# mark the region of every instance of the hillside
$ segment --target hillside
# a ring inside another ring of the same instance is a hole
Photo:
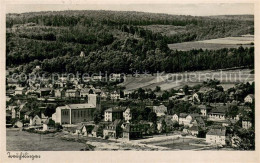
[[[167,44],[214,39],[222,37],[231,37],[254,33],[254,21],[246,16],[232,16],[227,19],[228,16],[222,17],[201,17],[146,13],[142,12],[97,11],[58,11],[56,12],[40,12],[17,14],[7,14],[6,20],[7,32],[6,62],[8,67],[16,67],[20,66],[19,70],[28,73],[37,65],[41,65],[43,71],[52,72],[86,72],[93,73],[101,71],[132,73],[136,71],[142,72],[146,70],[150,72],[164,71],[169,72],[175,72],[191,70],[200,70],[246,66],[254,66],[254,47],[248,48],[237,47],[229,49],[222,49],[209,51],[193,50],[185,52],[180,52],[169,49]],[[81,50],[87,55],[82,58],[79,57]],[[215,65],[210,64],[212,60],[216,61]]]
[[[137,77],[127,76],[125,82],[120,84],[121,86],[125,87],[127,91],[135,90],[139,88],[147,89],[151,89],[154,90],[157,86],[161,87],[161,90],[169,90],[173,88],[176,89],[181,88],[186,85],[193,86],[198,85],[196,84],[201,84],[208,79],[215,79],[221,82],[221,84],[225,90],[230,89],[228,88],[234,87],[234,85],[240,82],[250,82],[254,81],[254,74],[250,74],[251,70],[249,69],[236,69],[238,70],[216,71],[198,71],[194,72],[172,73],[165,73],[163,74],[159,73],[159,75],[155,74],[153,75],[155,76],[147,75],[140,75]],[[241,78],[238,77],[241,76]]]

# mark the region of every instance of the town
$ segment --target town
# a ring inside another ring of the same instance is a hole
[[[208,10],[206,4],[202,10],[195,7],[194,11],[210,11],[207,16],[195,14],[189,15],[191,5],[183,5],[188,6],[188,12],[183,15],[164,12],[164,6],[161,14],[144,11],[135,11],[139,5],[125,11],[105,10],[88,10],[88,6],[81,10],[49,10],[43,11],[10,13],[6,14],[6,65],[5,69],[6,89],[6,112],[5,116],[6,128],[6,151],[123,151],[130,150],[134,151],[215,150],[231,151],[238,150],[255,150],[255,42],[254,15],[250,12],[244,15],[240,13],[227,15],[221,12]],[[175,11],[175,5],[165,5],[170,11]],[[152,5],[155,10],[161,5]],[[223,11],[229,11],[226,6]]]
[[[50,76],[43,80],[26,80],[26,82],[13,79],[14,71],[7,71],[6,110],[6,123],[7,129],[12,128],[16,128],[26,132],[42,134],[55,133],[61,133],[61,137],[65,135],[69,138],[81,139],[88,138],[97,138],[101,140],[109,140],[119,142],[137,143],[149,145],[151,149],[167,150],[172,149],[168,138],[188,140],[187,149],[217,149],[221,148],[230,149],[252,149],[253,145],[252,132],[254,132],[254,82],[240,83],[235,84],[231,88],[224,90],[219,81],[214,79],[206,80],[201,83],[191,87],[186,85],[178,89],[162,90],[158,85],[154,90],[141,88],[134,90],[127,90],[119,84],[128,78],[120,74],[112,74],[109,79],[104,80],[105,76],[94,76],[85,81],[74,78],[66,77],[59,77],[53,82]],[[41,66],[36,66],[32,74],[41,72]],[[251,143],[245,145],[245,141]]]

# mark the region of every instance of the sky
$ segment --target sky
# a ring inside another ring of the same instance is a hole
[[[100,4],[96,5],[92,4],[75,4],[71,5],[65,4],[9,4],[6,7],[6,13],[22,13],[26,12],[49,11],[73,10],[103,10],[124,11],[138,11],[156,13],[163,13],[177,15],[186,15],[199,16],[222,15],[235,15],[250,14],[254,14],[254,3],[207,3],[195,4],[189,3],[191,4],[184,4],[180,3],[178,4],[120,4],[108,4],[110,5]]]

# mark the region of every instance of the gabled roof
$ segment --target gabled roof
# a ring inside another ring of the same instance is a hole
[[[219,128],[212,128],[208,131],[207,135],[211,135],[224,136],[226,135],[226,129],[221,127]]]
[[[195,121],[199,124],[205,124],[204,120],[199,116],[195,117],[193,121]]]
[[[253,100],[254,98],[254,94],[249,94],[245,97],[249,97],[248,96],[252,98]]]
[[[188,129],[191,131],[199,131],[199,127],[197,126],[193,126]]]
[[[124,110],[124,108],[118,107],[114,107],[112,108],[106,109],[105,112],[123,112]]]
[[[186,113],[180,113],[179,116],[181,118],[185,118],[189,115]]]
[[[210,113],[221,114],[225,114],[227,110],[228,107],[226,106],[216,106],[218,107],[214,107],[210,112]]]
[[[121,125],[119,124],[123,121],[119,119],[117,119],[108,126],[118,127],[117,126],[119,125]]]

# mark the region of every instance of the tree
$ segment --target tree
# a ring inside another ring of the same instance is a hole
[[[149,121],[154,123],[155,125],[157,122],[157,117],[156,113],[152,112],[150,112],[148,116],[148,119]]]
[[[159,92],[161,89],[161,87],[157,86],[156,85],[155,92]]]
[[[55,127],[55,121],[51,119],[49,119],[48,126]]]
[[[94,118],[93,119],[95,124],[98,124],[102,119],[102,115],[100,110],[98,109],[96,110],[95,110],[94,114]]]
[[[145,107],[142,115],[143,119],[144,120],[148,120],[148,117],[152,110],[150,108],[146,107]]]

